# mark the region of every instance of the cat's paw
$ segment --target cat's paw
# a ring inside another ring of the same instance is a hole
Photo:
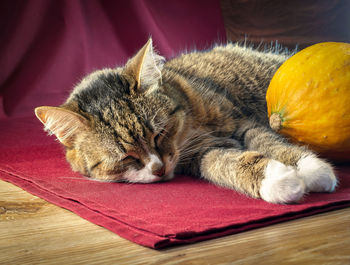
[[[308,155],[303,157],[298,161],[297,166],[297,172],[298,176],[304,180],[306,187],[307,191],[314,192],[333,192],[337,184],[337,180],[332,168],[328,163],[320,159],[313,155]]]
[[[268,202],[275,203],[294,203],[299,201],[302,199],[305,192],[305,185],[303,179],[299,178],[295,169],[291,166],[287,166],[280,162],[275,160],[270,160],[267,165],[265,171],[265,177],[262,181],[261,186],[259,192],[262,199]]]

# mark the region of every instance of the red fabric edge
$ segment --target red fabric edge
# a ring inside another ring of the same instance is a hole
[[[175,245],[193,243],[221,236],[233,234],[273,224],[284,222],[290,220],[335,210],[345,208],[350,206],[350,200],[329,203],[323,206],[315,207],[300,211],[281,215],[247,223],[223,227],[219,229],[211,229],[200,233],[188,235],[178,235],[160,236],[145,230],[133,227],[118,220],[105,215],[95,210],[89,208],[77,201],[61,197],[54,194],[49,191],[42,188],[30,181],[19,178],[12,174],[0,170],[1,179],[10,182],[32,194],[44,199],[49,202],[69,210],[86,219],[87,214],[90,218],[88,220],[95,224],[102,226],[126,239],[141,245],[152,248],[159,249]]]
[[[97,225],[104,227],[121,236],[129,240],[144,246],[155,248],[155,247],[159,242],[168,241],[168,239],[160,237],[150,232],[135,228],[118,220],[102,214],[83,205],[77,201],[58,196],[40,187],[32,182],[20,178],[0,170],[1,179],[11,183],[21,188],[30,193],[56,205],[72,211],[81,217],[87,220],[86,215],[90,217],[88,220]],[[159,237],[156,240],[155,237]]]

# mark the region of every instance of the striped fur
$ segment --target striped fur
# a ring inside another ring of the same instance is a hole
[[[45,124],[45,128],[55,134],[66,148],[66,157],[73,169],[98,180],[109,181],[151,182],[171,179],[175,172],[200,176],[219,185],[235,189],[252,197],[261,198],[274,203],[288,203],[300,200],[306,191],[314,191],[309,187],[305,187],[304,176],[314,174],[312,184],[319,191],[329,191],[336,183],[336,179],[330,166],[319,159],[306,148],[290,144],[280,136],[271,131],[268,124],[265,97],[266,90],[270,80],[277,69],[288,57],[288,53],[269,50],[261,52],[243,45],[233,44],[215,47],[209,51],[185,53],[164,63],[164,58],[155,53],[151,40],[123,67],[99,70],[87,76],[75,88],[65,103],[59,107],[40,107],[36,109],[37,116]],[[313,160],[313,169],[305,169],[305,164],[298,161],[308,161]],[[320,171],[322,175],[322,184],[316,184]]]

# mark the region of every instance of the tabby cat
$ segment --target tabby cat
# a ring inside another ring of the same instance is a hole
[[[214,47],[210,51],[186,53],[167,61],[155,52],[151,38],[141,50],[122,67],[96,71],[84,78],[74,89],[65,103],[58,107],[39,107],[35,109],[36,115],[50,133],[54,134],[65,147],[66,157],[73,170],[100,181],[149,183],[173,179],[175,173],[189,174],[199,176],[218,185],[234,189],[255,198],[261,198],[272,203],[292,203],[300,201],[306,192],[333,192],[337,183],[332,167],[305,147],[293,145],[270,129],[268,121],[265,94],[270,80],[279,66],[288,58],[288,54],[274,51],[258,51],[244,45],[234,44]]]

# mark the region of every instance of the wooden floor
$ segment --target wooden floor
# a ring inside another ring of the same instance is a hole
[[[69,211],[58,207],[28,193],[9,183],[0,181],[0,264],[304,264],[350,264],[350,208],[345,209],[287,222],[238,234],[202,242],[190,245],[186,245],[160,250],[149,249],[130,242],[107,230],[83,219]]]

